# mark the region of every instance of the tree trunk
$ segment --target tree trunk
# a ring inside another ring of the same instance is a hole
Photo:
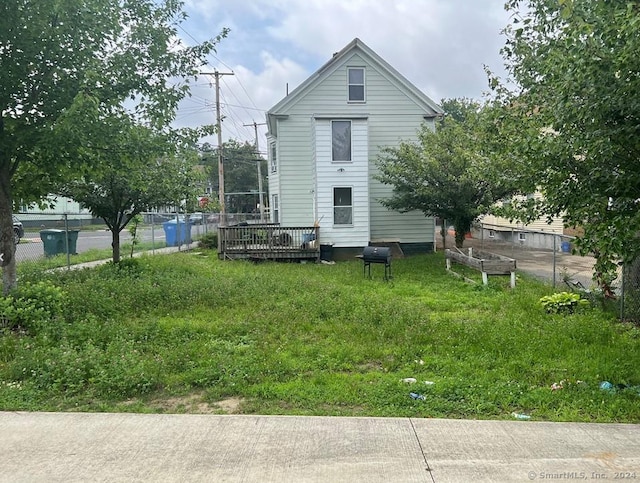
[[[3,284],[2,289],[4,296],[17,286],[15,250],[12,214],[11,178],[8,160],[0,160],[0,255],[1,259],[0,264],[2,268],[2,280]]]
[[[447,228],[447,220],[443,218],[441,222],[441,232],[443,248],[443,252],[447,248],[446,244]]]
[[[119,232],[114,229],[111,230],[112,234],[112,258],[114,263],[119,263],[120,259],[120,241]]]
[[[456,247],[460,249],[463,248],[464,241],[465,239],[465,232],[461,230],[457,227],[455,230],[455,243]]]

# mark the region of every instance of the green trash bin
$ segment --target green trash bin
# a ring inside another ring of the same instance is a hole
[[[50,257],[58,254],[65,253],[65,231],[56,229],[40,230],[40,237],[43,243],[44,251],[45,256]]]
[[[73,255],[77,255],[77,242],[79,230],[70,230],[66,233],[68,233],[68,241],[69,253]],[[63,251],[64,253],[64,248]]]
[[[77,248],[78,230],[70,230],[66,233],[65,230],[54,229],[40,230],[40,237],[43,243],[44,251],[45,256],[49,257],[66,253],[67,246],[68,244],[69,254],[77,254]],[[67,239],[65,242],[65,234],[67,234]]]

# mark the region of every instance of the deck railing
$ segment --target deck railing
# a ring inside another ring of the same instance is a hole
[[[314,226],[308,227],[283,227],[278,224],[245,224],[241,225],[218,227],[219,241],[219,258],[249,258],[274,260],[279,259],[319,259],[320,255],[319,236],[319,228]]]

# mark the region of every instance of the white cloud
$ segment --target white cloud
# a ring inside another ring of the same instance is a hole
[[[233,70],[236,75],[224,78],[222,93],[226,102],[223,134],[253,141],[253,129],[241,126],[253,122],[264,122],[264,112],[285,96],[287,82],[290,91],[357,36],[428,95],[436,101],[444,97],[480,97],[487,85],[483,64],[488,64],[495,71],[502,72],[499,50],[503,42],[499,33],[509,20],[499,0],[244,0],[187,0],[185,5],[191,17],[184,26],[190,35],[201,40],[215,36],[222,27],[231,27],[231,33],[218,47],[218,53],[210,59],[211,67],[224,71]],[[203,85],[198,90],[181,122],[197,123],[202,120],[211,123],[215,118],[214,107],[215,91]],[[264,148],[265,140],[261,137],[260,143]]]

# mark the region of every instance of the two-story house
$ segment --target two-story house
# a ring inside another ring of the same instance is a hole
[[[442,115],[442,109],[360,40],[356,38],[298,87],[267,112],[270,173],[269,184],[271,220],[285,226],[320,224],[320,244],[332,245],[335,258],[345,258],[359,253],[369,244],[398,244],[405,254],[434,251],[434,220],[417,211],[406,213],[389,211],[379,201],[390,196],[393,187],[377,182],[375,161],[383,147],[417,139],[417,133],[424,122],[433,127],[435,118]]]

